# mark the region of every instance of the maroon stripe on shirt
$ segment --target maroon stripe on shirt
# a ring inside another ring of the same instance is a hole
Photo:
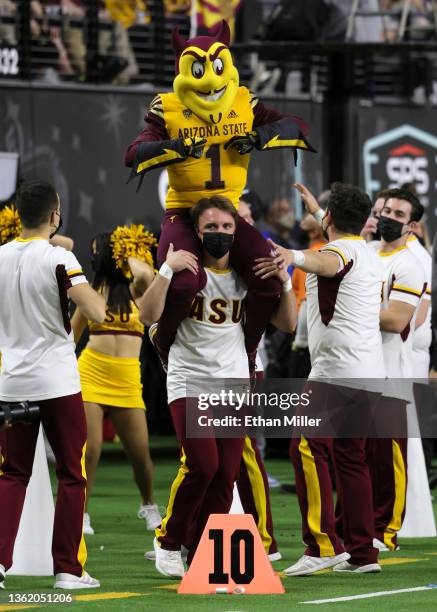
[[[67,334],[70,334],[71,330],[71,324],[69,316],[68,299],[67,290],[72,287],[72,285],[68,276],[64,265],[60,264],[56,266],[55,274],[57,280],[62,316],[63,320],[64,328]]]
[[[349,271],[353,264],[352,259],[343,269],[333,277],[325,277],[319,276],[317,277],[318,287],[318,296],[319,310],[323,324],[327,327],[334,314],[339,288],[344,277]]]

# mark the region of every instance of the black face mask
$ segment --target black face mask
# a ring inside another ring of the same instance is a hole
[[[62,217],[63,216],[59,215],[59,224],[57,228],[51,233],[49,237],[50,239],[54,237],[58,232],[61,229],[62,225]]]
[[[385,216],[381,216],[378,222],[378,229],[382,237],[385,241],[389,243],[394,241],[400,238],[402,234],[404,225],[403,223]]]
[[[382,240],[381,239],[381,234],[379,228],[379,222],[380,216],[374,214],[371,216],[376,219],[378,223],[376,231],[373,234],[373,240],[378,241]]]
[[[217,259],[221,258],[228,253],[232,245],[233,241],[234,235],[220,232],[204,232],[203,237],[203,245],[207,252],[213,257]]]

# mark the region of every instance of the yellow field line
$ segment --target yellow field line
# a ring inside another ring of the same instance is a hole
[[[41,604],[28,604],[30,605],[22,604],[8,604],[4,605],[0,605],[0,612],[6,612],[10,610],[18,610],[23,609],[36,608],[43,607],[43,605]]]
[[[394,558],[384,558],[379,560],[378,563],[381,565],[394,565],[411,563],[430,560],[426,558],[414,558],[400,557],[396,557]]]
[[[178,582],[174,583],[173,583],[157,587],[157,588],[161,589],[172,590],[177,590],[179,586],[180,583]]]
[[[106,592],[102,593],[97,593],[82,595],[75,595],[75,601],[89,601],[108,600],[119,599],[149,595],[150,593],[124,592]]]

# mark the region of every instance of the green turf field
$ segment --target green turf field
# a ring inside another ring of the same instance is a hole
[[[87,537],[89,572],[101,581],[102,589],[78,592],[78,598],[72,605],[72,610],[147,610],[177,612],[248,612],[274,610],[278,612],[292,609],[341,610],[383,610],[410,611],[415,609],[426,610],[437,610],[437,589],[335,603],[316,605],[306,605],[301,602],[383,591],[420,587],[437,583],[437,539],[401,540],[401,551],[382,555],[383,572],[378,575],[339,575],[330,571],[304,578],[281,578],[287,594],[271,596],[225,595],[191,596],[178,595],[175,589],[178,583],[157,574],[153,563],[144,560],[143,553],[151,548],[153,534],[145,531],[144,522],[136,518],[139,500],[131,475],[131,470],[118,448],[114,445],[105,452],[100,468],[90,510],[96,535]],[[277,541],[284,558],[273,566],[279,571],[294,562],[304,552],[300,537],[299,516],[296,497],[274,490],[271,494]],[[157,449],[154,454],[156,469],[156,498],[159,505],[164,506],[167,500],[169,485],[177,467],[176,459]],[[0,593],[2,603],[9,592],[25,593],[47,590],[53,585],[53,578],[32,578],[10,577],[7,581],[7,590]],[[285,460],[267,461],[267,468],[273,476],[284,482],[291,480],[292,466]],[[0,603],[0,611],[20,608]],[[38,607],[38,609],[54,609],[52,605]],[[162,447],[161,442],[154,440],[153,445]]]

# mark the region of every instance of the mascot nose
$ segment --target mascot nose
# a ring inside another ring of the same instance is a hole
[[[202,83],[203,88],[209,88],[209,92],[212,93],[220,89],[224,86],[224,81],[222,77],[215,74],[212,70],[207,73],[206,77]]]

